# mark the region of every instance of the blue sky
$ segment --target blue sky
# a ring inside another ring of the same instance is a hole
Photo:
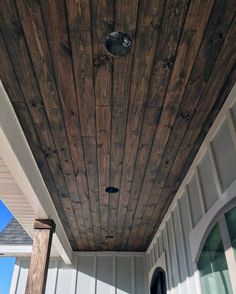
[[[10,285],[15,261],[15,258],[4,257],[0,257],[0,293],[3,294],[9,294]],[[10,212],[0,200],[0,232],[5,228],[12,218],[12,214]]]

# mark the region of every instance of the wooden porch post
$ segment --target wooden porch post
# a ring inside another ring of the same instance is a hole
[[[45,290],[48,268],[52,238],[52,236],[55,230],[55,224],[53,220],[49,219],[36,219],[34,225],[34,229],[36,229],[33,244],[31,259],[26,288],[26,294],[44,294]]]

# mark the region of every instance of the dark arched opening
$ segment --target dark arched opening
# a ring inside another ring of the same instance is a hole
[[[165,273],[163,269],[159,267],[157,267],[154,272],[152,277],[150,289],[150,293],[153,294],[166,294],[166,280]]]

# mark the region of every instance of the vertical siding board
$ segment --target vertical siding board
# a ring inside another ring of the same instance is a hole
[[[149,267],[151,270],[152,266],[152,257],[150,252],[149,259]]]
[[[232,142],[233,142],[234,150],[236,153],[236,135],[235,122],[234,122],[232,110],[230,109],[228,112],[226,117],[227,123],[229,130]]]
[[[182,232],[180,227],[181,227],[179,218],[178,213],[178,207],[176,207],[176,208],[173,212],[173,225],[175,237],[175,243],[177,250],[178,263],[179,267],[180,282],[184,280],[186,278],[187,274],[187,268],[184,250],[183,238],[182,240],[181,236]]]
[[[19,280],[19,276],[21,267],[21,260],[18,258],[17,258],[15,263],[14,268],[11,284],[10,290],[10,294],[15,294],[17,293],[17,289]]]
[[[218,198],[221,197],[222,193],[222,183],[220,178],[218,169],[216,163],[214,151],[212,146],[212,142],[210,142],[208,148],[208,153],[210,161],[211,167],[213,174],[213,178],[216,186],[218,197]]]
[[[235,164],[236,160],[236,156],[235,149],[232,137],[228,125],[227,120],[224,120],[217,132],[212,142],[212,149],[213,149],[216,161],[216,165],[219,173],[222,191],[223,192],[226,190],[236,177],[236,166]]]
[[[93,256],[93,273],[94,279],[93,288],[93,292],[91,293],[96,293],[97,283],[97,256]]]
[[[206,211],[206,206],[203,194],[202,182],[201,181],[199,173],[199,169],[197,165],[196,170],[196,181],[198,192],[198,193],[200,204],[201,209],[202,217],[205,215]]]
[[[131,278],[132,280],[131,273],[131,258],[129,257],[124,257],[120,256],[122,257],[117,257],[117,265],[116,269],[117,273],[116,276],[117,294],[131,293]]]
[[[136,293],[135,288],[135,263],[134,265],[135,261],[135,257],[133,256],[131,256],[131,294],[135,294]]]
[[[199,222],[203,215],[202,214],[200,200],[197,183],[196,177],[196,173],[194,173],[190,181],[187,186],[188,194],[189,198],[190,208],[192,218],[192,222],[194,226]]]
[[[176,207],[173,213],[173,223],[175,235],[176,245],[177,250],[178,254],[178,258],[179,264],[178,262],[179,268],[180,279],[181,289],[181,294],[184,293],[182,294],[188,293],[187,288],[188,271],[187,266],[187,259],[185,250],[185,246],[183,237],[183,233],[180,219],[179,208],[179,203],[178,201]]]
[[[51,294],[56,293],[57,276],[58,274],[58,260],[51,260],[49,264],[48,274],[46,286],[46,294]]]
[[[234,103],[230,110],[232,116],[234,127],[236,123],[236,103]]]
[[[112,269],[113,271],[112,260],[112,256],[98,256],[97,259],[97,281],[96,294],[113,294],[113,291],[114,287],[112,284],[113,280],[113,276]]]
[[[76,276],[77,272],[75,268],[66,266],[61,262],[59,269],[57,282],[56,293],[58,294],[62,293],[61,294],[67,293],[68,294],[74,294],[76,290],[75,288],[76,286]]]
[[[211,207],[217,200],[219,196],[217,190],[215,181],[213,177],[213,173],[208,152],[205,152],[199,164],[199,169],[198,167],[200,181],[201,181],[203,193],[204,201],[206,205],[206,208],[208,211]]]
[[[173,284],[174,290],[178,289],[179,279],[179,271],[178,264],[177,253],[175,243],[173,228],[172,223],[172,215],[171,213],[169,220],[168,220],[166,225],[167,231],[167,237],[168,241],[170,258],[171,262],[171,268],[173,280]]]
[[[152,262],[152,251],[150,251],[149,258],[149,268],[151,269],[153,265]]]
[[[193,221],[191,211],[190,205],[189,194],[188,186],[186,184],[185,197],[183,194],[182,198],[184,199],[183,202],[184,203],[185,201],[186,209],[186,220],[190,221],[189,222],[189,230],[188,234],[193,227]],[[184,222],[184,219],[183,220]]]
[[[115,256],[113,256],[113,268],[112,273],[113,271],[113,275],[112,280],[113,278],[114,293],[116,294],[117,282],[116,275],[117,277],[117,269],[116,271],[117,263],[117,257]]]
[[[134,256],[134,260],[135,278],[135,294],[141,294],[145,293],[145,283],[142,283],[143,280],[145,280],[146,276],[145,268],[144,263],[144,261],[142,257],[140,257],[136,256],[135,258]]]
[[[155,250],[154,246],[153,246],[151,251],[152,255],[152,267],[154,265],[156,261]]]
[[[155,251],[156,261],[158,260],[160,256],[159,252],[159,248],[158,239],[157,239],[154,246],[155,247]]]
[[[191,275],[193,270],[192,268],[191,255],[189,240],[189,233],[192,229],[192,225],[190,209],[188,201],[188,196],[187,191],[185,191],[180,200],[180,218],[183,229],[183,234],[187,259],[188,271],[188,275]]]
[[[180,258],[178,249],[177,245],[176,232],[174,226],[173,220],[174,216],[174,212],[173,211],[170,219],[170,228],[171,234],[170,238],[172,239],[173,245],[173,254],[175,255],[175,259],[177,270],[178,281],[180,281]]]
[[[147,267],[149,271],[151,269],[150,264],[150,252],[147,256]]]
[[[190,245],[189,240],[189,234],[190,232],[193,228],[192,217],[190,208],[189,197],[189,192],[187,188],[185,192],[182,196],[180,200],[181,221],[183,226],[184,238],[186,249],[188,265],[189,277],[190,277],[189,282],[189,288],[191,289],[195,289],[197,281],[196,280],[196,276],[194,272],[192,261]]]
[[[163,243],[162,230],[161,232],[158,239],[159,247],[159,255],[161,256],[163,252]]]
[[[146,258],[145,254],[135,256],[134,254],[122,253],[115,254],[106,252],[107,253],[96,254],[92,253],[80,254],[75,254],[76,265],[72,266],[65,266],[62,261],[52,259],[49,264],[48,279],[47,278],[46,294],[61,294],[59,293],[68,294],[72,293],[83,294],[147,294],[147,275]],[[15,278],[12,282],[10,294],[24,294],[26,285],[29,263],[29,258],[18,258],[15,265],[13,274]]]
[[[92,256],[85,257],[83,256],[79,256],[78,259],[78,263],[77,282],[76,293],[79,294],[85,292],[87,292],[89,294],[93,294],[95,290],[95,281],[94,262],[94,257]]]
[[[23,259],[21,262],[20,266],[19,279],[17,287],[17,289],[16,293],[19,294],[24,294],[25,292],[26,285],[27,281],[28,271],[29,263],[29,259],[27,260]]]
[[[166,226],[165,226],[162,232],[163,232],[163,248],[165,248],[166,257],[167,273],[167,281],[169,290],[171,290],[173,287],[173,276],[171,262],[170,250],[169,249],[168,238],[167,233]]]

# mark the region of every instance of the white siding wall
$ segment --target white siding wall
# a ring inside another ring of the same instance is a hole
[[[236,195],[236,91],[236,87],[234,87],[221,111],[208,134],[197,155],[175,198],[170,207],[147,252],[148,268],[150,281],[153,271],[158,264],[158,261],[164,251],[165,254],[168,290],[168,293],[178,293],[182,294],[193,293],[201,293],[198,273],[196,269],[196,249],[194,243],[199,244],[201,240],[193,239],[200,235],[194,232],[199,232],[204,223],[209,222],[213,219],[215,214],[229,202],[235,201]]]
[[[145,254],[133,253],[82,253],[75,254],[74,262],[74,266],[65,266],[60,260],[51,260],[50,262],[46,290],[46,294],[51,294],[55,293],[60,294],[113,294],[143,294],[147,293],[146,289],[147,283],[147,277],[146,258]],[[21,294],[25,293],[29,262],[29,258],[18,258],[15,265],[10,294]]]

